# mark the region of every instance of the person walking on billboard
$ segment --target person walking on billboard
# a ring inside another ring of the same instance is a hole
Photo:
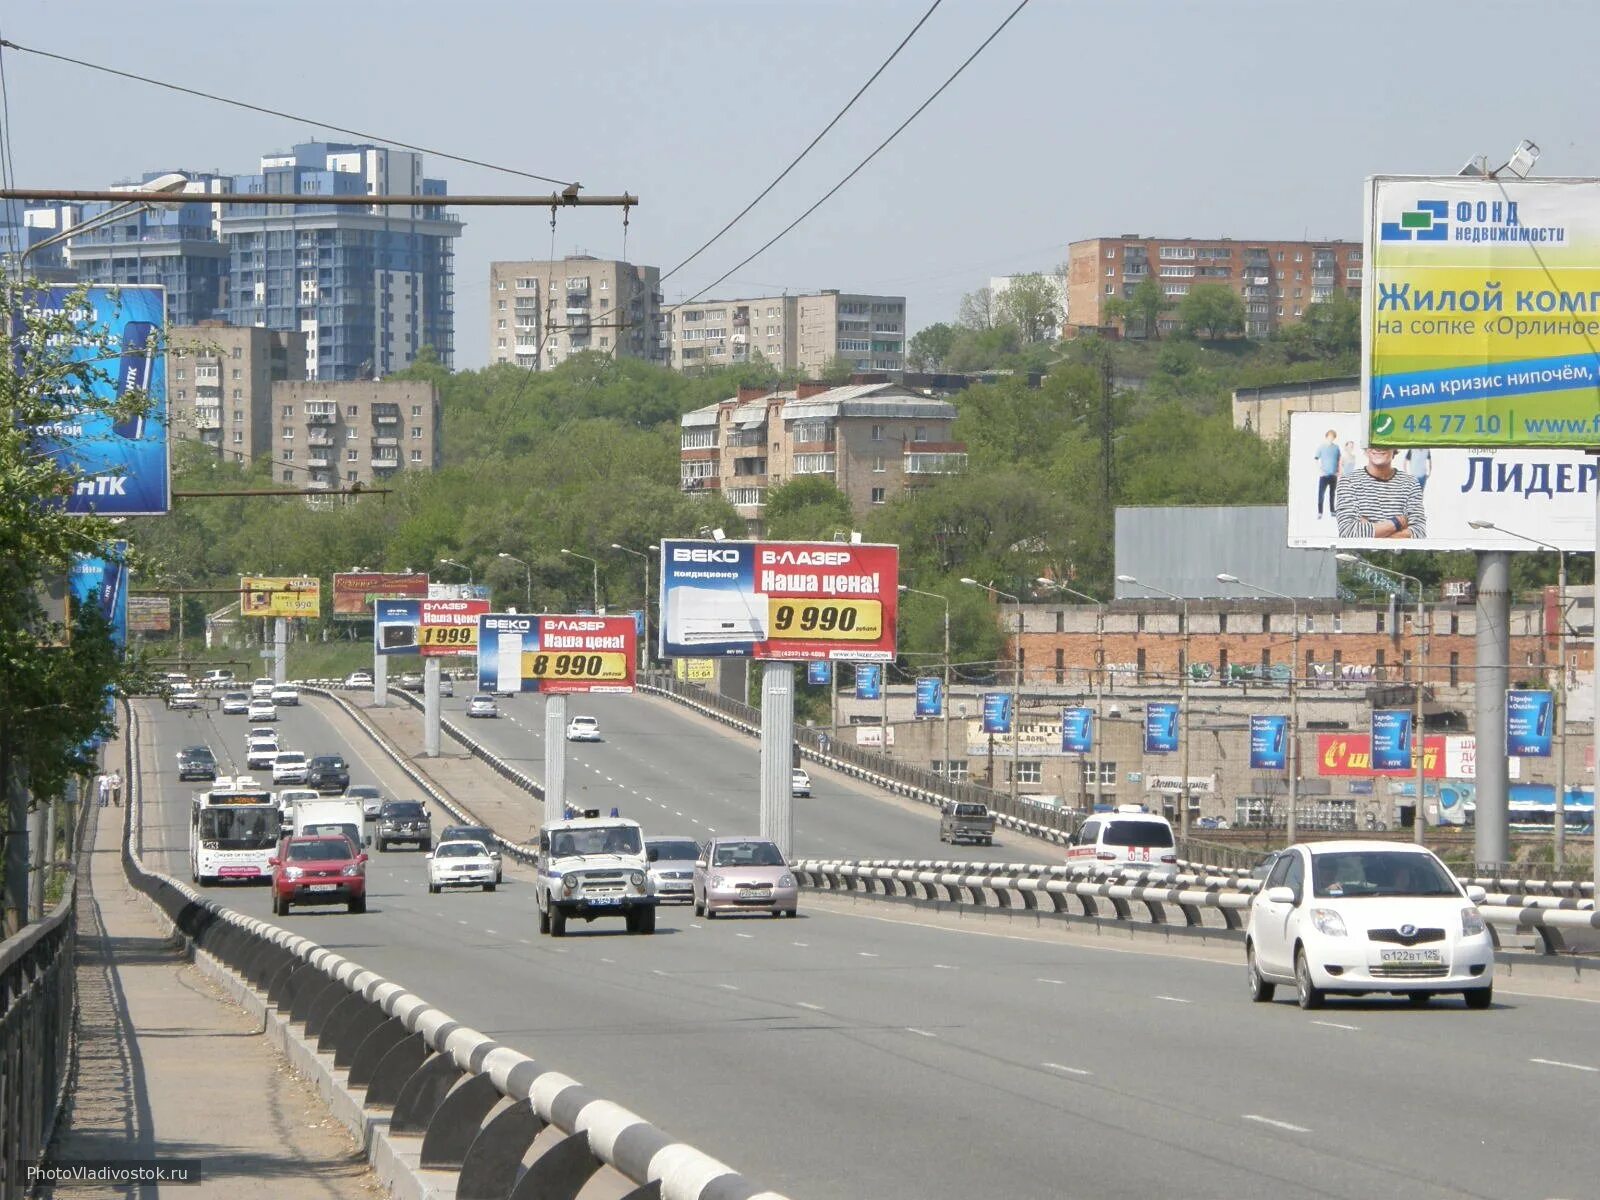
[[[1317,447],[1315,454],[1319,469],[1317,501],[1319,518],[1324,514],[1324,496],[1326,500],[1327,512],[1331,515],[1336,514],[1336,495],[1339,478],[1339,469],[1341,453],[1336,431],[1329,429],[1326,434],[1324,442]]]
[[[1426,516],[1421,489],[1414,476],[1395,471],[1392,449],[1368,447],[1366,451],[1367,463],[1365,469],[1345,477],[1339,489],[1340,503],[1337,515],[1340,539],[1420,539],[1426,536]]]

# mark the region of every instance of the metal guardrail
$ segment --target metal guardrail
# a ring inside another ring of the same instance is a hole
[[[131,885],[154,902],[191,943],[240,975],[291,1021],[299,1022],[320,1053],[332,1052],[334,1070],[347,1070],[349,1087],[364,1090],[364,1107],[389,1112],[389,1133],[421,1136],[421,1168],[458,1171],[457,1196],[575,1196],[597,1169],[611,1167],[637,1185],[629,1200],[784,1200],[759,1188],[729,1167],[670,1136],[574,1080],[464,1025],[380,975],[277,926],[224,909],[181,882],[146,866],[135,848],[134,833],[143,826],[137,711],[125,707],[129,809],[122,864]],[[521,1163],[534,1140],[549,1125],[565,1136],[522,1170]]]

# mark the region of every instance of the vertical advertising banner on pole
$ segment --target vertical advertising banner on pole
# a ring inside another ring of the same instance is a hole
[[[982,733],[987,734],[1010,734],[1013,719],[1012,700],[1010,693],[984,693],[982,697]]]
[[[1413,713],[1409,710],[1395,710],[1373,710],[1371,722],[1371,767],[1377,771],[1412,769]]]
[[[1287,749],[1288,720],[1286,716],[1253,714],[1250,718],[1250,770],[1287,770]]]
[[[1062,722],[1062,752],[1067,753],[1090,754],[1093,750],[1094,711],[1086,707],[1071,707],[1063,709]]]
[[[807,663],[807,684],[815,686],[826,686],[832,683],[832,663],[828,661],[812,661]]]
[[[374,625],[374,645],[377,653],[384,655],[420,655],[420,599],[403,600],[378,600],[373,603]]]
[[[891,661],[895,656],[895,627],[898,599],[898,546],[844,543],[692,541],[665,539],[661,542],[660,656],[750,657],[758,659]]]
[[[859,700],[880,700],[882,696],[882,668],[880,664],[872,663],[856,663],[855,668],[855,698]]]
[[[638,644],[638,624],[634,614],[612,616],[485,613],[477,618],[477,673],[479,689],[496,692],[538,692],[556,694],[593,692],[624,693],[634,691]]]
[[[1506,714],[1507,726],[1507,754],[1516,757],[1549,757],[1552,753],[1554,726],[1554,693],[1548,690],[1526,690],[1514,689],[1507,692]]]
[[[433,600],[425,599],[416,602],[419,607],[419,646],[422,657],[459,656],[475,654],[478,648],[479,617],[489,611],[489,601],[485,599],[451,599]]]
[[[937,717],[942,714],[943,704],[943,687],[941,678],[931,676],[918,677],[916,684],[916,705],[915,716],[920,717]]]
[[[165,321],[165,292],[161,286],[128,285],[85,288],[55,287],[26,293],[21,309],[10,314],[17,370],[24,371],[35,349],[28,342],[29,317],[66,316],[78,330],[78,340],[64,355],[81,373],[63,378],[57,418],[32,430],[36,448],[79,479],[74,494],[65,504],[68,512],[121,516],[166,514],[170,509],[170,474],[165,351],[161,339]],[[137,392],[147,397],[148,409],[140,415],[116,417],[102,408]],[[95,401],[96,412],[80,407],[86,397]]]
[[[1145,722],[1144,750],[1146,754],[1160,754],[1175,753],[1179,748],[1180,703],[1172,702],[1153,702],[1146,705]]]
[[[126,540],[109,544],[105,556],[75,556],[70,572],[71,593],[73,606],[91,605],[96,607],[108,623],[112,642],[120,651],[126,644],[128,628],[128,574],[125,562],[128,546]]]

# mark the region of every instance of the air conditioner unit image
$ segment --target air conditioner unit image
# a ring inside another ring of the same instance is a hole
[[[687,586],[670,590],[667,617],[667,640],[674,645],[722,642],[758,642],[767,638],[768,597],[764,594]]]

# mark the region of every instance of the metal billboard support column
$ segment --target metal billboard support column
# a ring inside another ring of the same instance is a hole
[[[374,654],[374,663],[372,675],[373,681],[373,703],[375,707],[385,707],[387,703],[388,673],[388,656],[378,652],[375,645]]]
[[[27,840],[30,851],[29,857],[30,865],[28,910],[32,921],[42,920],[44,913],[46,866],[48,859],[48,849],[45,843],[45,821],[48,802],[34,806],[29,814]]]
[[[289,623],[287,618],[281,617],[275,619],[274,630],[274,655],[273,678],[275,683],[282,684],[287,681],[287,652]]]
[[[1480,551],[1477,556],[1475,704],[1476,712],[1476,824],[1475,857],[1478,864],[1499,864],[1508,861],[1508,771],[1505,708],[1509,674],[1509,553],[1504,551]],[[1418,820],[1424,811],[1422,795],[1418,794]]]
[[[567,702],[564,694],[546,696],[544,733],[545,751],[545,789],[544,824],[563,819],[566,806],[565,765],[565,732],[567,721]]]
[[[763,837],[773,840],[787,859],[791,856],[793,841],[793,820],[791,758],[794,704],[794,663],[769,661],[764,663],[762,685],[760,735],[760,832]]]
[[[438,757],[440,747],[440,661],[436,656],[424,659],[424,757]]]

